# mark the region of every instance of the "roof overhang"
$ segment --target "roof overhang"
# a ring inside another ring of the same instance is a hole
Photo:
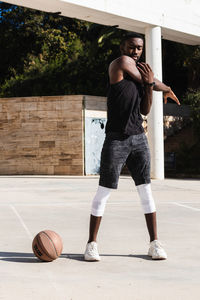
[[[115,1],[111,0],[34,0],[3,0],[5,2],[48,12],[59,12],[64,16],[70,17],[110,26],[117,25],[119,28],[131,31],[135,31],[141,33],[145,33],[145,28],[148,27],[160,26],[162,29],[162,37],[165,39],[187,44],[192,45],[200,45],[200,0],[170,0],[166,1],[156,0],[119,0]]]

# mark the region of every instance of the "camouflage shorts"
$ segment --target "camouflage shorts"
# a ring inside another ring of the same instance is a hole
[[[124,134],[115,132],[107,132],[101,153],[100,176],[99,185],[113,189],[117,189],[120,174],[123,167],[126,164],[135,183],[135,185],[138,185],[151,182],[150,175],[150,154],[148,142],[145,133],[134,135],[128,136]]]

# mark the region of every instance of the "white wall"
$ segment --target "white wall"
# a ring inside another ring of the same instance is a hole
[[[120,28],[144,33],[147,26],[158,26],[162,27],[162,36],[167,39],[188,44],[200,44],[200,0],[33,0],[5,0],[4,2],[12,3],[41,10],[55,12],[60,11],[64,16],[73,17],[98,23],[108,25],[119,25]]]

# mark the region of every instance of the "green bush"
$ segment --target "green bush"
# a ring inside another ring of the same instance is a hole
[[[191,114],[191,120],[193,124],[193,128],[195,133],[200,139],[200,89],[196,89],[196,90],[189,89],[185,96],[183,100],[185,105],[186,104],[189,105],[191,108],[192,113]]]

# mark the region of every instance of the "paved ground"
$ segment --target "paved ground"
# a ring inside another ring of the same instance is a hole
[[[99,250],[102,260],[94,263],[83,261],[83,254],[88,236],[89,217],[91,202],[98,184],[98,176],[91,177],[11,176],[0,176],[0,218],[1,222],[0,239],[1,248],[0,253],[0,299],[8,300],[83,300],[97,299],[134,300],[193,300],[200,299],[200,186],[198,180],[176,180],[152,181],[153,194],[156,201],[158,220],[159,237],[163,243],[168,254],[168,261],[153,261],[146,255],[148,248],[148,236],[144,218],[135,186],[129,177],[124,176],[120,178],[118,191],[112,191],[101,225],[98,242]],[[50,229],[59,233],[62,237],[64,246],[63,253],[60,258],[50,263],[43,263],[36,259],[32,253],[31,244],[33,238],[40,230]]]

